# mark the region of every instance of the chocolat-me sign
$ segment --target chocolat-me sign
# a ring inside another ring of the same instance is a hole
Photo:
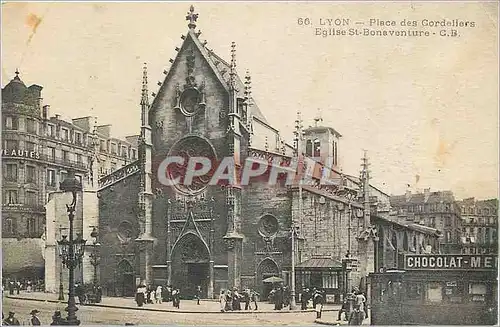
[[[450,254],[444,255],[435,254],[427,255],[414,255],[410,254],[404,256],[404,269],[407,270],[493,270],[497,269],[498,261],[497,255],[454,255]]]

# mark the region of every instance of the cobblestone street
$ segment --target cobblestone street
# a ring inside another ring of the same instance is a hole
[[[103,306],[80,306],[77,314],[83,325],[94,325],[99,324],[122,325],[126,323],[141,324],[169,324],[192,325],[313,325],[316,314],[312,311],[303,312],[299,311],[290,312],[289,310],[278,312],[272,310],[272,305],[267,303],[259,303],[263,310],[248,312],[236,312],[222,313],[218,312],[218,303],[213,301],[204,301],[198,306],[195,301],[189,300],[181,302],[181,309],[175,312],[170,303],[148,305],[142,308],[137,308],[132,298],[103,298]],[[12,298],[5,296],[3,300],[3,312],[14,311],[19,320],[26,323],[29,316],[29,312],[36,308],[41,312],[39,316],[43,324],[50,324],[52,315],[55,310],[60,310],[64,313],[65,303],[51,302],[58,298],[53,294],[36,293],[26,294],[21,293],[19,297],[16,296]],[[329,306],[328,311],[323,313],[323,319],[333,321],[337,313],[335,306]],[[30,298],[25,300],[20,297]],[[48,300],[43,301],[44,297]]]

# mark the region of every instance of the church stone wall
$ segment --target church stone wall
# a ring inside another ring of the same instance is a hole
[[[121,276],[118,267],[122,260],[127,261],[137,274],[139,269],[135,251],[134,239],[139,235],[139,225],[137,220],[139,179],[139,174],[135,174],[124,179],[104,189],[99,192],[99,231],[101,247],[100,280],[105,292],[111,296],[118,295],[123,291],[123,285],[116,285],[123,276]],[[130,280],[135,283],[135,276],[133,276]],[[135,284],[131,286],[134,288]]]

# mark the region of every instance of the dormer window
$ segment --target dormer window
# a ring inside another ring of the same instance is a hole
[[[82,145],[82,134],[78,132],[75,132],[75,143],[79,145]]]
[[[306,156],[312,157],[312,152],[313,154],[312,148],[313,150],[312,142],[311,140],[307,140],[306,145]]]
[[[63,133],[63,140],[67,142],[69,141],[69,130],[64,128],[62,129]]]
[[[16,117],[9,116],[5,116],[4,119],[4,125],[6,130],[18,130],[19,127],[18,122],[18,118]]]
[[[55,126],[50,124],[48,124],[48,136],[53,137],[55,137]]]
[[[319,139],[315,139],[313,143],[313,157],[320,157],[321,151],[320,152],[321,145],[321,141],[320,143]]]
[[[36,127],[36,123],[35,120],[31,118],[27,118],[26,121],[26,128],[27,132],[31,133],[35,133],[35,135],[37,131]]]

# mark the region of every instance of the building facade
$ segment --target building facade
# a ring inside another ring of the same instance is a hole
[[[46,231],[46,214],[45,207],[50,193],[58,191],[60,183],[71,168],[86,188],[98,180],[91,172],[94,166],[98,167],[103,176],[137,159],[137,150],[136,137],[131,137],[127,140],[112,139],[109,134],[109,126],[96,126],[95,117],[81,117],[68,121],[61,119],[60,115],[50,116],[50,105],[42,105],[41,86],[35,84],[27,87],[16,70],[16,75],[2,90],[2,168],[3,172],[2,189],[3,196],[2,211],[2,238],[4,254],[8,253],[15,257],[21,247],[17,241],[24,239],[23,243],[37,243],[30,247],[35,250],[23,252],[24,262],[3,263],[4,275],[23,276],[23,270],[29,269],[26,275],[33,275],[33,268],[40,278],[43,273],[43,252],[38,251],[44,246],[42,236],[53,231]],[[96,152],[95,148],[98,143],[105,143],[106,147]]]
[[[498,199],[480,200],[473,198],[469,198],[458,202],[461,211],[462,223],[462,254],[494,254],[498,253]]]
[[[431,192],[430,189],[425,189],[423,193],[414,193],[407,191],[405,195],[391,196],[390,201],[391,206],[395,214],[399,216],[402,221],[410,221],[439,230],[442,234],[440,242],[440,251],[443,253],[450,253],[454,254],[461,253],[462,221],[460,215],[461,212],[451,191],[441,191]]]
[[[233,41],[230,61],[225,61],[199,39],[200,33],[195,30],[198,16],[192,6],[186,18],[189,22],[187,34],[182,36],[183,44],[176,48],[177,54],[150,105],[146,67],[143,73],[141,133],[139,140],[139,160],[101,179],[99,191],[99,225],[102,247],[101,253],[100,280],[106,293],[112,296],[131,296],[139,282],[179,287],[185,296],[192,296],[197,286],[201,286],[204,297],[211,298],[221,290],[234,287],[256,289],[265,297],[269,289],[264,279],[271,276],[281,277],[286,285],[291,282],[292,254],[301,273],[296,276],[297,285],[330,289],[334,301],[339,301],[343,278],[338,269],[346,257],[360,263],[349,275],[351,285],[359,286],[368,274],[376,269],[377,216],[379,211],[389,211],[389,196],[369,184],[368,157],[363,158],[363,173],[358,177],[343,175],[338,169],[340,134],[330,127],[318,126],[303,131],[301,118],[297,118],[293,145],[288,144],[269,123],[258,106],[251,92],[252,82],[249,73],[241,80],[236,72],[236,46]],[[235,164],[227,173],[236,178],[213,185],[208,184],[214,171],[195,177],[189,185],[182,182],[188,169],[187,158],[202,157],[219,164],[223,158],[231,158]],[[244,164],[256,160],[266,164],[263,174],[249,179],[249,183],[240,183]],[[291,173],[291,179],[306,172],[310,179],[307,184],[284,185]],[[166,185],[159,180],[162,175],[181,180],[180,185]],[[177,156],[185,159],[183,163],[161,165],[165,158]],[[283,167],[283,174],[274,177],[269,170],[272,165]],[[328,185],[319,185],[324,176],[331,181]],[[296,248],[292,249],[292,237],[297,237]],[[273,185],[267,181],[276,177],[277,183]],[[299,165],[293,166],[293,159],[298,157]],[[384,220],[385,224],[392,226],[393,222]]]

